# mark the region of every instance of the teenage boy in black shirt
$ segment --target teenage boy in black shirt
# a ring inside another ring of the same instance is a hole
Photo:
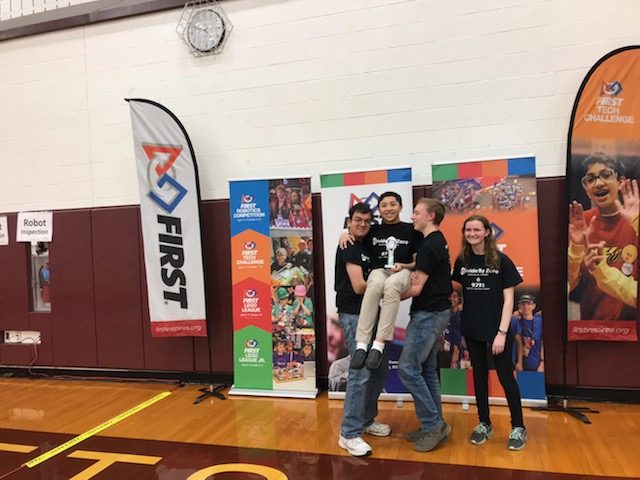
[[[336,253],[335,276],[336,304],[339,318],[350,355],[355,353],[355,335],[363,294],[367,286],[366,279],[370,269],[370,258],[362,242],[371,227],[372,212],[367,204],[359,203],[349,209],[348,231],[355,241],[344,249],[338,248]],[[362,434],[366,433],[377,436],[388,436],[391,431],[389,425],[378,423],[374,420],[377,415],[377,400],[384,387],[384,382],[388,372],[388,366],[386,361],[376,370],[358,369],[349,369],[339,446],[355,456],[369,455],[372,451],[371,446],[362,439]]]
[[[415,450],[424,452],[433,450],[439,443],[447,439],[452,428],[444,421],[442,413],[441,394],[437,368],[437,359],[439,347],[439,338],[448,323],[450,304],[449,297],[452,291],[450,271],[451,267],[448,245],[439,227],[445,213],[444,205],[440,201],[430,198],[421,198],[414,209],[412,217],[415,229],[425,235],[417,251],[416,270],[412,276],[411,287],[402,297],[414,296],[411,307],[411,319],[407,327],[404,346],[399,361],[399,376],[405,386],[410,392],[414,400],[416,414],[422,425],[417,431],[407,433],[404,438],[415,443]]]

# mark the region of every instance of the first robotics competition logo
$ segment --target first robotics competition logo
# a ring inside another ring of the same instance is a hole
[[[147,171],[147,181],[149,188],[148,197],[164,211],[168,214],[171,214],[181,202],[189,191],[178,181],[176,171],[174,164],[182,152],[182,146],[142,144],[142,148],[149,161]]]
[[[601,94],[609,96],[616,96],[621,93],[623,89],[622,84],[618,81],[616,81],[609,83],[603,81],[601,89]]]
[[[365,204],[369,206],[372,212],[372,217],[379,220],[378,205],[379,200],[379,196],[376,192],[372,191],[366,196],[359,196],[354,193],[350,193],[349,198],[347,210],[353,206],[357,204],[361,203]],[[347,228],[347,222],[349,218],[348,216],[345,216],[343,226],[343,228]]]
[[[504,234],[505,233],[503,229],[497,224],[493,222],[491,224],[491,228],[493,232],[495,240],[499,240]]]
[[[507,243],[501,243],[500,240],[505,234],[505,230],[495,223],[491,222],[491,227],[494,237],[496,241],[496,245],[499,251],[504,252],[507,247]],[[519,258],[513,258],[516,268],[518,272],[523,279],[525,278],[525,271],[524,267],[519,263],[523,260]]]
[[[371,209],[374,216],[377,215],[378,209],[379,195],[375,192],[371,192],[367,197],[361,197],[353,193],[350,194],[350,196],[348,208],[350,208],[354,205],[359,203],[363,203],[368,205]]]
[[[233,214],[233,219],[240,221],[259,221],[264,219],[266,215],[258,205],[256,200],[252,194],[242,194],[240,200],[240,205],[235,210]]]

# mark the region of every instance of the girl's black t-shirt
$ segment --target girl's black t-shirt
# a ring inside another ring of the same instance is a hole
[[[452,279],[462,284],[463,298],[462,325],[462,334],[466,337],[482,341],[491,342],[497,333],[499,327],[504,299],[503,290],[517,285],[523,281],[514,264],[505,254],[499,252],[499,269],[490,268],[485,265],[485,256],[472,254],[468,265],[464,265],[459,257],[455,262]]]

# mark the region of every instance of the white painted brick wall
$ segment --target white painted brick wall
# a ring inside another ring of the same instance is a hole
[[[190,135],[198,158],[203,199],[228,198],[227,179],[312,174],[314,192],[321,172],[411,164],[416,184],[431,184],[430,165],[434,162],[535,154],[540,177],[565,175],[566,138],[570,112],[577,89],[591,66],[603,55],[616,48],[639,43],[640,9],[636,0],[610,0],[606,5],[594,0],[462,0],[446,2],[423,0],[229,0],[221,2],[233,23],[233,32],[222,55],[197,59],[191,57],[174,31],[181,12],[176,10],[4,42],[0,43],[0,211],[91,207],[138,203],[129,113],[124,97],[145,97],[163,103],[181,119]]]

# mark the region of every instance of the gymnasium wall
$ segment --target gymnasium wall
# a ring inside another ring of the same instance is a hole
[[[33,330],[42,332],[42,341],[35,359],[33,346],[0,344],[0,366],[44,366],[186,372],[209,372],[230,376],[233,372],[232,349],[231,284],[228,200],[204,201],[202,222],[205,241],[205,268],[208,282],[207,295],[212,344],[210,365],[207,340],[202,338],[151,338],[149,331],[138,208],[134,206],[58,211],[54,213],[55,240],[50,249],[52,312],[30,312],[27,246],[12,242],[0,250],[0,330]],[[548,384],[563,385],[562,326],[566,284],[564,278],[564,211],[558,208],[564,197],[564,180],[557,178],[538,180],[542,282],[542,300],[545,323],[544,329],[546,380]],[[569,344],[567,359],[567,384],[586,387],[621,388],[640,388],[640,380],[635,369],[640,359],[640,343],[581,342]],[[326,358],[323,290],[322,239],[319,195],[314,195],[314,242],[315,264],[319,375],[326,378],[327,368],[322,359]],[[430,187],[415,186],[414,199],[430,194]],[[10,237],[14,239],[15,215],[9,215]]]
[[[564,306],[563,251],[566,208],[563,194],[569,116],[577,89],[592,64],[614,48],[637,43],[640,12],[634,0],[611,0],[606,6],[594,0],[501,0],[442,2],[417,0],[228,0],[220,2],[235,26],[222,55],[194,59],[174,33],[181,11],[175,10],[0,42],[0,211],[9,214],[10,236],[14,238],[15,211],[54,209],[55,234],[51,249],[52,313],[29,312],[27,247],[13,243],[0,249],[0,329],[37,330],[44,334],[35,365],[187,371],[208,371],[208,345],[204,339],[153,339],[149,337],[139,229],[138,194],[129,115],[124,97],[145,97],[163,103],[181,119],[192,139],[200,168],[213,338],[213,371],[231,373],[231,324],[229,306],[228,179],[310,174],[317,204],[320,172],[408,165],[413,168],[416,197],[429,190],[432,162],[535,155],[537,160],[547,375],[548,383],[562,384],[561,319]],[[638,344],[582,343],[569,345],[568,382],[574,385],[640,387],[637,374],[629,370],[640,358]],[[0,365],[28,365],[34,357],[30,347],[0,345]],[[315,231],[317,262],[321,257],[320,230]]]
[[[0,42],[0,211],[108,207],[139,204],[137,189],[127,97],[150,98],[166,105],[182,120],[193,141],[200,166],[203,199],[228,199],[227,178],[272,177],[285,169],[289,175],[312,174],[314,190],[319,192],[318,175],[329,171],[411,165],[416,185],[431,184],[431,162],[535,154],[540,177],[557,177],[565,174],[566,138],[573,99],[587,70],[604,54],[621,46],[637,43],[640,12],[634,0],[610,0],[604,9],[601,1],[589,0],[464,0],[446,3],[426,0],[221,0],[234,27],[223,54],[196,59],[190,56],[175,31],[182,10],[178,9]]]

